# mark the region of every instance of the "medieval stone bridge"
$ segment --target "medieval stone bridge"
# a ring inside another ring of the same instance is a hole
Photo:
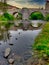
[[[23,15],[23,19],[27,19],[31,13],[37,11],[41,12],[44,16],[48,13],[49,13],[49,0],[46,0],[45,7],[45,9],[41,8],[23,8],[19,10],[15,13],[16,15],[18,11]],[[14,13],[14,12],[13,11],[13,13]]]
[[[31,8],[24,8],[20,9],[14,9],[10,11],[8,11],[16,17],[18,14],[18,12],[22,14],[23,15],[23,19],[28,19],[29,15],[33,12],[39,11],[40,12],[45,16],[48,12],[49,14],[49,10],[43,9]]]
[[[49,0],[46,0],[45,9],[41,8],[24,8],[20,9],[16,7],[12,6],[9,7],[8,12],[12,14],[16,17],[18,14],[18,12],[22,14],[23,15],[23,19],[28,19],[29,15],[33,12],[39,11],[40,12],[45,16],[48,12],[49,14]],[[1,13],[2,15],[2,12]]]
[[[41,12],[44,16],[48,13],[49,13],[49,11],[47,12],[46,10],[42,9],[30,9],[24,8],[21,10],[22,16],[23,14],[23,19],[27,19],[32,12],[36,12],[37,11]]]

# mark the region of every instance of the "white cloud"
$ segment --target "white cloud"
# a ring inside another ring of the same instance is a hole
[[[27,7],[27,8],[39,8],[39,7],[44,7],[44,5],[38,5],[39,4],[33,3],[32,5],[31,3],[27,2],[28,0],[26,0],[26,3],[16,2],[11,0],[8,0],[7,3],[20,8]],[[16,0],[16,1],[22,1],[22,0]],[[23,1],[24,1],[24,0]]]

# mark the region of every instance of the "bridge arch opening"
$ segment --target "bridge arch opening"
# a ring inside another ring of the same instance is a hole
[[[22,14],[18,12],[14,12],[13,14],[15,18],[20,20],[21,18],[22,20]]]
[[[13,15],[17,14],[19,12],[14,12]]]
[[[32,20],[43,20],[44,18],[43,14],[39,11],[35,11],[33,12],[29,15],[29,19]]]

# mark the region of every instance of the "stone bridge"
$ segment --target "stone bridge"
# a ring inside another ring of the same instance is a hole
[[[12,13],[14,16],[18,16],[17,15],[18,12],[22,14],[23,15],[23,19],[28,19],[29,15],[33,12],[39,11],[40,12],[45,16],[48,12],[49,14],[49,11],[48,11],[44,9],[39,9],[35,8],[37,9],[31,8],[33,9],[29,8],[24,8],[17,10],[13,10]]]

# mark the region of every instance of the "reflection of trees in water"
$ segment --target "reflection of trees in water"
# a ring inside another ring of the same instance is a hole
[[[9,40],[9,36],[10,32],[9,34],[9,29],[11,25],[8,24],[8,23],[5,25],[4,25],[0,23],[0,40],[4,40],[2,41],[7,42],[8,38]]]

